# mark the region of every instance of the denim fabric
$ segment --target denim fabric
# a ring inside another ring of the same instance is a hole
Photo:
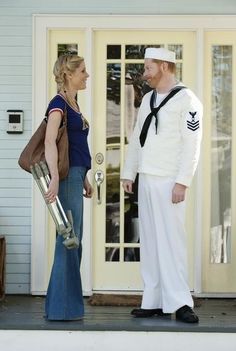
[[[80,271],[80,267],[82,251],[82,245],[77,249],[67,249],[63,244],[64,239],[61,235],[57,235],[55,250],[54,261],[48,288],[47,292],[45,308],[46,312],[46,318],[49,320],[71,320],[83,317],[84,313],[84,308],[82,290]],[[72,210],[73,221],[75,234],[82,240],[83,220],[83,184],[87,169],[83,167],[72,167],[69,171],[68,177],[60,182],[58,195],[65,212],[68,210]]]

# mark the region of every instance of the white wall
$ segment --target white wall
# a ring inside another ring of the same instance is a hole
[[[31,97],[32,83],[32,14],[40,13],[91,14],[223,14],[236,14],[236,0],[200,0],[196,1],[182,0],[102,0],[22,0],[0,0],[0,235],[5,235],[7,243],[7,255],[6,260],[7,264],[6,289],[7,293],[30,293],[30,249],[31,227],[31,178],[17,166],[17,160],[20,152],[31,135],[31,126],[32,122],[31,111],[32,101]],[[24,113],[24,133],[20,135],[10,135],[6,133],[6,113],[7,109],[22,109]]]

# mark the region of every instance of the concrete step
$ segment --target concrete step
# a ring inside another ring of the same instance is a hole
[[[109,331],[61,331],[55,330],[51,331],[45,330],[0,330],[0,350],[3,351],[91,351],[184,351],[190,350],[193,351],[236,351],[236,333],[211,333],[189,332],[141,332],[119,331],[115,332]]]

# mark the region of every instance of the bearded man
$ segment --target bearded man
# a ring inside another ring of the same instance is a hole
[[[186,323],[197,323],[199,319],[193,310],[193,301],[188,284],[187,249],[185,227],[185,205],[186,191],[190,184],[195,172],[199,159],[202,130],[202,104],[192,91],[176,80],[176,58],[174,52],[161,48],[147,48],[145,52],[144,78],[153,90],[144,96],[140,107],[136,124],[128,148],[121,180],[125,191],[131,194],[135,177],[139,172],[139,189],[138,193],[141,273],[144,284],[141,308],[135,309],[130,313],[136,317],[144,317],[161,316],[172,313],[176,313],[176,319]]]

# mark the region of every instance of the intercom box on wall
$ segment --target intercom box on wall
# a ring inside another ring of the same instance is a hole
[[[8,120],[7,133],[12,134],[18,134],[23,133],[23,111],[21,110],[7,110],[7,116]]]

